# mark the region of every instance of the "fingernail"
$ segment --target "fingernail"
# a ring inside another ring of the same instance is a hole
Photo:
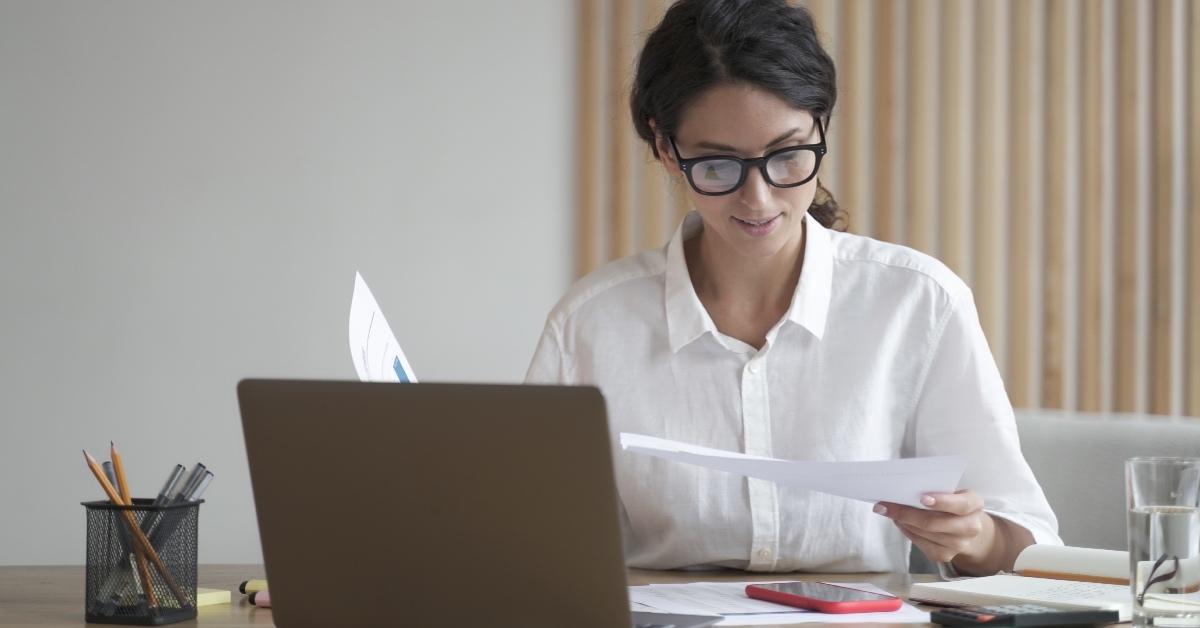
[[[921,503],[926,506],[933,506],[935,503],[935,498],[931,496],[927,495],[921,498]]]
[[[880,515],[886,515],[887,511],[887,508],[881,504],[876,504],[873,509],[873,512]]]

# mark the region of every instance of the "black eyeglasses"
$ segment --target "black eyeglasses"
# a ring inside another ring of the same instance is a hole
[[[750,167],[757,167],[765,180],[774,187],[787,188],[799,186],[815,177],[822,158],[828,152],[821,122],[817,118],[816,123],[820,139],[819,143],[787,147],[756,158],[746,159],[730,155],[710,155],[688,159],[683,158],[680,154],[674,137],[669,138],[677,160],[689,183],[696,192],[703,195],[715,196],[728,194],[738,189],[744,182]]]

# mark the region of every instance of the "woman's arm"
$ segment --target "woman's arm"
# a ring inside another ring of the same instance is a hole
[[[914,408],[907,438],[910,452],[921,456],[956,454],[966,457],[967,465],[957,493],[927,495],[927,510],[886,503],[887,515],[932,561],[951,562],[958,570],[979,576],[1011,568],[1019,552],[1034,542],[1062,544],[1057,535],[1057,521],[1021,452],[1014,416],[1004,385],[981,328],[970,291],[963,286],[950,301],[939,322],[941,326]]]
[[[1034,543],[1033,535],[1025,528],[1006,519],[983,511],[983,499],[971,490],[964,490],[951,494],[935,493],[925,496],[925,503],[930,509],[924,510],[898,504],[880,503],[875,511],[893,520],[902,533],[933,561],[952,563],[957,570],[967,575],[987,575],[1003,570],[1011,570],[1017,556],[1024,548]]]
[[[525,377],[525,384],[568,384],[566,361],[562,348],[561,330],[552,315],[547,321],[532,358]]]

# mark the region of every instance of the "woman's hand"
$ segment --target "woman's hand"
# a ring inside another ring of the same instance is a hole
[[[881,502],[875,505],[875,512],[891,519],[903,534],[909,539],[931,560],[938,562],[952,562],[959,571],[978,575],[995,573],[1002,569],[1010,569],[1017,553],[1033,542],[1032,535],[1022,527],[984,512],[982,499],[971,490],[961,490],[954,493],[931,493],[924,496],[921,501],[930,510],[925,510],[888,502]]]

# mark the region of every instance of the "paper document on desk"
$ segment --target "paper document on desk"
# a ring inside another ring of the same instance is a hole
[[[357,271],[349,318],[349,344],[353,363],[360,381],[413,383],[417,380],[402,350],[367,284]]]
[[[638,434],[620,433],[620,439],[623,450],[750,477],[773,481],[782,485],[812,490],[866,502],[886,501],[925,509],[919,500],[927,492],[955,492],[965,469],[966,459],[962,456],[944,456],[861,462],[832,462],[790,461],[710,448]]]
[[[798,623],[927,623],[930,615],[905,602],[899,610],[889,612],[828,614],[805,610],[747,597],[744,588],[752,582],[710,582],[682,584],[659,584],[629,587],[630,607],[642,611],[702,615],[719,615],[725,618],[716,625],[722,626],[745,625],[772,625]],[[888,593],[869,583],[836,583],[840,586],[878,593]]]

